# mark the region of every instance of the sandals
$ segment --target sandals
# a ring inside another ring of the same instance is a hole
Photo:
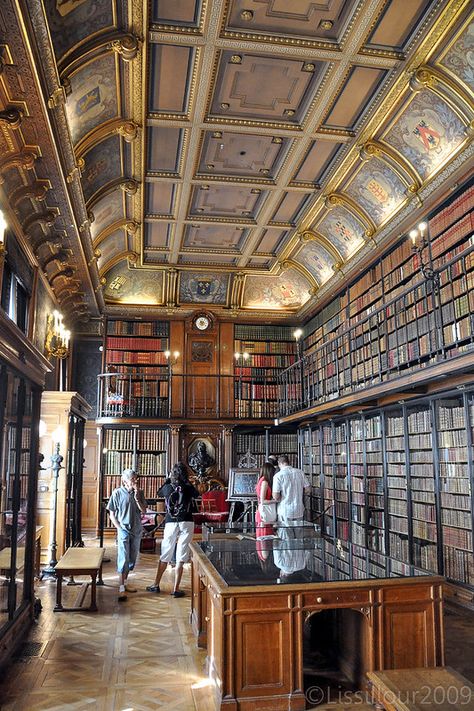
[[[160,587],[161,586],[157,585],[146,586],[146,591],[155,593],[159,593],[160,591]]]

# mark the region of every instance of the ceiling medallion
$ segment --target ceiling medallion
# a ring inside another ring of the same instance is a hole
[[[215,131],[212,133],[212,137],[218,139],[222,138],[222,132],[220,131]]]
[[[273,137],[272,139],[272,143],[279,144],[283,143],[282,142],[282,138],[280,137]]]
[[[328,30],[332,29],[334,23],[330,20],[321,20],[319,24],[319,28],[324,30]]]
[[[253,11],[249,10],[242,10],[240,14],[241,19],[248,22],[252,20],[254,15]]]
[[[209,185],[204,185],[200,186],[200,189],[205,191],[209,190]]]
[[[261,192],[262,191],[258,188],[254,188],[252,189],[251,190],[251,194],[260,194]]]
[[[269,169],[265,168],[262,168],[258,171],[263,174],[267,174],[269,173]]]
[[[289,116],[294,116],[296,112],[292,109],[285,109],[284,111],[284,115]]]
[[[220,105],[220,108],[224,110],[228,110],[230,108],[230,104],[226,102],[222,102]]]
[[[210,163],[206,165],[206,168],[210,170],[214,169],[215,167],[215,165],[211,163]]]
[[[315,64],[313,63],[304,63],[302,69],[302,71],[310,73],[313,73],[315,70]]]
[[[242,57],[239,55],[232,55],[230,58],[230,63],[235,64],[241,64],[242,60]]]

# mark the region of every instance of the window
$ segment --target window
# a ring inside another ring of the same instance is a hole
[[[5,262],[4,269],[1,298],[1,306],[13,322],[25,333],[27,329],[28,306],[29,298],[28,293],[21,283],[18,277],[12,270],[9,264]]]

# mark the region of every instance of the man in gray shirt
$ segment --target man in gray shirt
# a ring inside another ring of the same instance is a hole
[[[120,576],[119,594],[118,601],[125,601],[127,597],[126,592],[136,592],[135,588],[126,585],[129,573],[134,567],[138,554],[142,535],[141,512],[146,512],[146,504],[142,490],[138,489],[138,481],[136,473],[133,469],[125,469],[122,474],[122,485],[114,490],[111,495],[107,506],[112,524],[117,528],[117,570]]]

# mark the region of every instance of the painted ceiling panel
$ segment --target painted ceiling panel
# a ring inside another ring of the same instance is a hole
[[[288,192],[284,196],[272,218],[272,222],[284,222],[289,224],[293,224],[303,209],[306,202],[310,196],[307,194]]]
[[[174,203],[175,188],[173,184],[161,182],[151,183],[147,182],[145,191],[146,193],[146,213],[154,215],[170,215],[173,213]]]
[[[125,218],[125,196],[122,190],[116,189],[101,198],[91,206],[90,210],[94,217],[91,227],[91,234],[94,240],[100,233],[113,223]]]
[[[334,275],[333,265],[336,263],[332,254],[319,243],[315,242],[309,242],[302,247],[295,260],[307,269],[315,278],[320,286],[325,283]]]
[[[265,230],[256,250],[256,253],[275,253],[281,248],[289,233],[288,230],[276,228],[269,228]]]
[[[180,303],[211,303],[224,305],[227,300],[227,295],[229,280],[229,274],[214,272],[201,272],[197,273],[187,272],[180,272],[179,297]]]
[[[82,183],[84,195],[86,202],[101,188],[105,186],[109,183],[122,177],[121,144],[121,140],[119,136],[112,136],[102,141],[92,148],[84,155],[85,167],[82,174]]]
[[[44,3],[55,52],[57,57],[62,56],[80,42],[94,35],[107,30],[114,26],[113,12],[114,0],[97,0],[93,2],[85,0],[45,0]]]
[[[127,242],[125,230],[121,229],[114,232],[103,240],[101,242],[99,248],[102,256],[98,258],[98,266],[100,271],[102,271],[109,261],[115,256],[127,250]]]
[[[151,44],[150,49],[151,66],[150,77],[150,89],[148,99],[148,109],[152,112],[183,113],[187,112],[187,82],[193,59],[193,52],[192,48],[171,45]]]
[[[195,27],[198,23],[201,4],[200,0],[153,0],[152,9],[152,20],[154,23],[180,25]]]
[[[345,83],[328,115],[326,117],[324,122],[326,126],[350,129],[354,128],[358,120],[370,104],[377,97],[377,88],[386,75],[386,71],[365,67],[353,67]]]
[[[345,260],[357,251],[364,244],[364,228],[362,224],[353,214],[343,207],[338,206],[329,211],[323,219],[312,227],[328,239],[331,245],[335,247]]]
[[[243,307],[251,309],[272,310],[296,309],[305,304],[310,297],[309,291],[310,285],[300,273],[293,269],[289,269],[280,276],[246,276],[243,299]]]
[[[441,65],[453,74],[455,78],[460,80],[474,91],[474,24],[469,24],[463,31],[444,56],[440,61]]]
[[[406,188],[400,178],[388,165],[378,158],[365,162],[355,176],[348,183],[344,190],[351,197],[360,205],[373,220],[377,224],[384,222],[400,205],[406,198]]]
[[[189,248],[202,249],[204,250],[208,248],[216,249],[221,248],[227,250],[241,250],[246,239],[248,232],[245,228],[222,225],[203,224],[194,225],[186,225],[183,246]]]
[[[167,248],[169,245],[171,229],[171,225],[169,223],[161,222],[146,222],[145,227],[145,248]]]
[[[106,284],[104,290],[104,295],[106,302],[113,303],[148,305],[160,305],[163,301],[163,271],[152,271],[141,269],[129,269],[127,260],[123,260],[111,268],[106,275]]]
[[[237,218],[255,218],[259,205],[264,197],[264,193],[257,194],[253,193],[251,187],[210,184],[206,190],[201,189],[196,186],[193,191],[190,214],[196,216],[201,214],[206,215],[215,215],[220,217]]]
[[[367,44],[398,49],[403,49],[414,29],[424,14],[430,6],[435,4],[434,0],[412,0],[408,3],[404,0],[392,0],[386,4],[384,11],[374,29],[368,39]]]
[[[117,55],[110,54],[101,56],[87,64],[69,78],[71,86],[71,94],[67,97],[66,106],[66,112],[72,136],[73,142],[76,143],[92,130],[104,122],[120,116],[117,88]]]
[[[215,115],[229,115],[248,119],[296,123],[303,119],[310,101],[319,86],[325,66],[322,62],[312,63],[313,71],[304,71],[305,63],[299,60],[284,59],[268,56],[248,54],[236,55],[230,52],[223,52],[221,58],[216,86],[210,112]]]
[[[281,162],[286,152],[290,142],[286,139],[278,138],[271,136],[225,132],[206,132],[204,139],[199,169],[200,174],[211,174],[245,176],[261,178],[266,177],[272,178],[276,175],[278,166]]]
[[[148,128],[148,133],[147,137],[148,145],[147,171],[177,173],[179,169],[180,150],[183,130],[172,128],[152,126]]]
[[[152,265],[153,264],[165,264],[169,262],[168,256],[166,253],[150,251],[145,251],[144,259],[144,263]]]
[[[323,3],[312,0],[249,0],[233,0],[231,7],[227,27],[235,31],[268,33],[289,37],[293,35],[302,36],[317,40],[339,39],[349,18],[359,3],[355,0],[329,0]]]
[[[438,95],[428,90],[424,90],[417,93],[404,109],[384,137],[385,141],[392,147],[399,151],[411,164],[424,179],[431,174],[453,153],[456,148],[465,138],[464,126],[457,115]]]
[[[342,145],[340,142],[329,140],[317,140],[312,143],[299,169],[294,178],[294,182],[312,182],[316,184],[321,181],[327,169],[331,164]]]

